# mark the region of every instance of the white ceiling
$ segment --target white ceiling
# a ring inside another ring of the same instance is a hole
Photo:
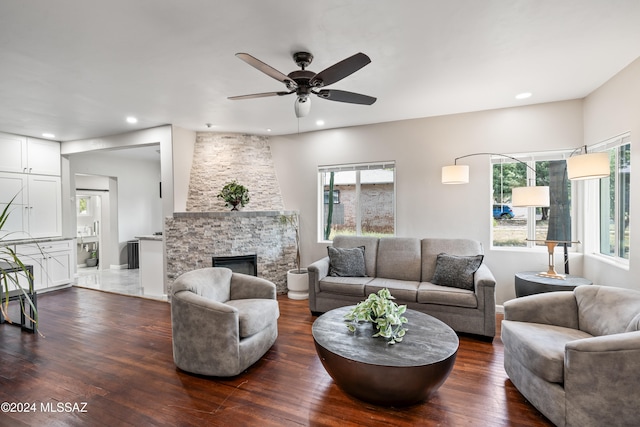
[[[330,128],[582,98],[640,56],[640,0],[367,0],[279,1],[165,0],[3,0],[0,4],[0,131],[40,137],[44,131],[56,134],[56,140],[70,140],[114,134],[168,123],[196,131],[207,130],[233,132],[286,134],[317,129],[315,121],[322,118]],[[284,86],[233,56],[237,52],[247,52],[284,73],[297,69],[290,55],[297,50],[309,50],[315,58],[309,69],[317,72],[360,51],[370,56],[372,63],[329,88],[358,92],[379,98],[373,106],[353,105],[313,98],[310,116],[297,121],[293,108],[294,96],[229,101],[228,96],[284,90]],[[513,97],[523,91],[533,92],[533,97],[520,102]],[[134,126],[124,121],[130,114],[140,119]]]

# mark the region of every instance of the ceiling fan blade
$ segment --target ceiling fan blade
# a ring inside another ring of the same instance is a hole
[[[289,89],[297,87],[297,84],[290,78],[286,75],[277,70],[247,53],[236,53],[237,57],[253,67],[273,78],[285,84]]]
[[[316,87],[326,86],[334,83],[348,76],[357,71],[371,62],[370,58],[366,55],[362,53],[358,53],[339,62],[316,74],[310,81],[310,85]]]
[[[281,92],[270,92],[253,94],[237,96],[228,97],[228,99],[233,100],[238,100],[247,99],[258,98],[274,96],[281,96],[288,95],[292,93],[294,93],[294,91],[289,92],[283,91],[279,91]]]
[[[377,98],[361,94],[346,91],[338,90],[324,89],[317,92],[312,92],[322,98],[329,100],[348,103],[368,105],[371,105],[376,102]]]

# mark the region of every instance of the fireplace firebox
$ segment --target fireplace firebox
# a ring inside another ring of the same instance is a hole
[[[212,267],[225,267],[230,269],[235,272],[250,275],[257,276],[257,254],[247,254],[249,255],[227,256],[212,256]]]

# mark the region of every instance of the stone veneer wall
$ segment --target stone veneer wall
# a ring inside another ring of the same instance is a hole
[[[286,279],[287,271],[294,268],[296,250],[294,229],[281,223],[280,214],[290,215],[296,213],[289,211],[240,211],[238,212],[214,212],[200,213],[196,212],[174,213],[173,217],[166,218],[164,235],[167,253],[167,261],[168,295],[171,295],[171,284],[181,274],[198,268],[212,267],[212,256],[227,256],[257,254],[258,268],[258,276],[276,283],[278,293],[287,293]]]
[[[249,189],[250,202],[242,209],[249,211],[283,210],[284,206],[267,137],[263,136],[238,134],[221,134],[206,132],[198,132],[196,136],[193,162],[190,179],[187,207],[187,212],[202,212],[229,211],[222,200],[216,197],[218,193],[226,183],[235,180]]]

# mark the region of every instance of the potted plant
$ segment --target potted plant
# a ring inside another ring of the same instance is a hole
[[[5,238],[7,234],[2,231],[8,219],[10,210],[14,198],[5,207],[0,214],[0,289],[1,293],[0,300],[0,311],[4,319],[9,323],[13,323],[8,312],[8,304],[11,299],[18,298],[21,306],[21,310],[24,315],[33,325],[34,333],[37,328],[38,322],[38,316],[36,307],[28,290],[22,287],[20,281],[20,277],[26,277],[33,281],[33,275],[25,265],[10,245],[3,245],[2,242]],[[27,311],[27,307],[31,307],[32,318]]]
[[[222,189],[218,194],[217,197],[224,200],[227,207],[232,207],[231,211],[238,211],[238,206],[243,207],[250,201],[249,194],[249,190],[244,186],[240,184],[235,180],[226,183]]]
[[[91,250],[90,253],[89,258],[86,259],[86,263],[87,267],[93,267],[97,266],[98,261],[97,254],[97,250]]]
[[[407,332],[403,325],[409,321],[403,315],[408,307],[405,305],[399,305],[393,301],[394,298],[388,289],[384,288],[375,293],[370,294],[366,300],[359,303],[344,316],[349,330],[355,333],[357,327],[360,322],[371,322],[377,331],[372,337],[382,337],[387,339],[388,344],[400,343]]]
[[[281,222],[287,226],[290,226],[294,230],[296,247],[295,268],[287,272],[287,279],[288,297],[291,299],[303,300],[308,298],[308,270],[301,268],[300,239],[299,220],[299,214],[292,214],[290,215],[280,215]]]

